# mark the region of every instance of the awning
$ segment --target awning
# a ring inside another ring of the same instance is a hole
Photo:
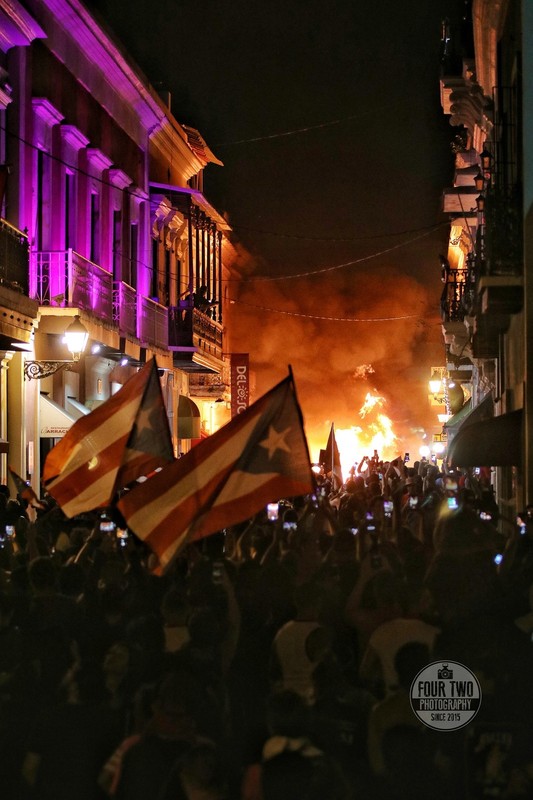
[[[76,399],[72,397],[67,397],[67,402],[70,410],[69,412],[76,420],[91,413],[91,409],[81,403]]]
[[[67,432],[75,421],[74,417],[69,414],[59,405],[44,395],[39,395],[39,434],[41,438],[62,438]]]
[[[452,466],[466,467],[471,466],[520,466],[522,459],[523,425],[523,413],[521,409],[478,422],[462,426],[449,446],[448,453],[448,463]]]
[[[178,407],[177,436],[181,439],[196,439],[200,438],[201,432],[201,415],[198,407],[189,397],[179,394]]]
[[[463,406],[460,410],[453,415],[444,423],[443,427],[446,429],[457,429],[466,419],[472,412],[472,399],[470,398]]]
[[[470,425],[493,417],[494,411],[494,406],[492,396],[489,392],[477,406],[472,407],[472,399],[469,399],[461,409],[444,423],[443,428],[447,435],[448,449],[460,431]]]

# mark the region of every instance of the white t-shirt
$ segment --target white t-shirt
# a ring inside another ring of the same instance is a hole
[[[372,634],[369,640],[366,653],[361,664],[361,674],[366,678],[365,670],[371,661],[373,653],[378,658],[381,666],[385,688],[387,692],[394,691],[398,686],[398,677],[394,665],[394,661],[397,653],[402,646],[410,642],[419,642],[427,645],[431,654],[439,629],[418,619],[404,618],[395,618],[381,624]]]

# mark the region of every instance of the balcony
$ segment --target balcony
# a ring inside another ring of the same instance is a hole
[[[463,269],[451,269],[447,273],[443,290],[441,297],[441,315],[443,322],[454,322],[463,320],[467,310],[466,303],[468,293],[470,289],[467,270]]]
[[[12,226],[6,220],[0,219],[0,285],[8,288],[27,296],[29,292],[29,243],[26,235]]]
[[[192,397],[213,400],[219,400],[223,398],[224,394],[229,388],[229,378],[226,374],[227,368],[222,375],[217,373],[197,374],[192,373],[189,377],[189,390]]]
[[[490,316],[478,314],[475,319],[472,340],[472,353],[474,358],[489,359],[498,358],[500,354],[500,335],[507,331],[509,323],[509,317],[505,315],[492,315]]]
[[[518,313],[522,310],[523,302],[523,280],[521,276],[505,275],[487,275],[480,277],[478,287],[480,307],[480,312],[485,315],[510,315]]]
[[[11,349],[11,343],[15,341],[27,343],[31,341],[34,320],[38,311],[38,304],[29,298],[29,249],[27,237],[21,232],[5,221],[0,219],[0,350]]]
[[[138,337],[143,347],[156,348],[168,350],[169,338],[168,309],[164,306],[146,297],[138,297],[138,318],[139,322],[138,331]]]
[[[115,282],[113,294],[113,320],[121,336],[125,336],[133,339],[137,339],[137,291],[124,282]]]
[[[168,343],[169,347],[174,353],[174,365],[185,371],[193,372],[214,372],[221,373],[223,369],[223,325],[202,312],[189,306],[185,300],[180,305],[169,309],[169,320]]]
[[[114,282],[112,274],[70,249],[66,251],[33,253],[35,284],[31,294],[40,305],[60,308],[71,307],[80,308],[90,317],[107,328],[117,329],[121,335],[139,342],[142,347],[168,349],[168,309],[149,298],[141,297],[134,288],[123,282]]]
[[[479,190],[472,186],[463,186],[454,187],[448,188],[444,191],[442,201],[442,209],[444,213],[456,216],[462,216],[467,219],[471,228],[475,227],[477,219],[477,212],[476,199],[479,194]]]
[[[112,274],[70,249],[66,251],[44,252],[32,253],[35,269],[31,272],[35,277],[35,286],[30,288],[32,295],[41,306],[70,307],[78,307],[97,320],[107,326],[113,325],[113,279]]]
[[[521,197],[519,187],[515,186],[506,188],[491,187],[487,192],[486,203],[484,237],[484,266],[483,273],[487,275],[521,277],[523,270],[523,226]]]

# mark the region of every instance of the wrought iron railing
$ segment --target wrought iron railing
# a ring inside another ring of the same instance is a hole
[[[521,177],[521,152],[518,101],[518,86],[496,86],[493,91],[494,116],[492,134],[492,140],[487,144],[491,157],[490,168],[486,174],[487,182],[481,246],[478,250],[480,276],[508,276],[519,277],[523,271],[523,207]]]
[[[124,282],[115,282],[113,294],[113,321],[118,328],[121,335],[137,338],[137,291]]]
[[[138,300],[138,337],[143,345],[154,346],[163,349],[167,349],[169,342],[168,317],[168,308],[146,297],[140,297]]]
[[[35,252],[31,256],[35,263],[35,268],[32,272],[35,285],[30,287],[31,296],[42,305],[62,307],[79,307],[107,325],[113,325],[113,283],[112,274],[69,248],[65,251],[43,252]]]
[[[521,190],[517,185],[506,187],[494,186],[487,191],[485,216],[483,231],[483,257],[480,263],[480,268],[481,275],[505,276],[520,276],[523,271],[523,219]]]
[[[194,346],[222,360],[223,348],[223,325],[197,309],[191,308],[187,302],[181,302],[179,306],[171,307],[169,311],[169,345],[176,347],[189,347]]]
[[[467,271],[463,269],[451,269],[447,274],[441,298],[441,312],[442,320],[446,322],[452,321],[463,320],[466,312],[464,302],[465,293],[468,287],[467,278]]]
[[[0,283],[25,295],[29,295],[29,245],[27,236],[4,220],[0,218]]]

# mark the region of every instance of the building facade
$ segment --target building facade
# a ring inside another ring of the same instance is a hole
[[[156,356],[176,455],[186,451],[203,433],[212,432],[229,418],[229,386],[224,343],[225,288],[235,254],[229,239],[229,225],[203,196],[203,170],[210,165],[221,165],[197,130],[179,124],[173,116],[168,97],[160,97],[117,42],[77,0],[29,0],[22,5],[15,0],[0,0],[0,118],[1,255],[0,272],[0,481],[6,483],[8,463],[38,490],[45,455],[76,419],[106,400],[146,361]],[[65,330],[78,317],[89,336],[84,354],[75,362],[63,344]]]
[[[448,456],[452,463],[464,467],[490,467],[501,515],[512,524],[517,512],[533,501],[533,433],[531,419],[533,403],[531,342],[533,338],[529,276],[531,269],[531,176],[533,135],[530,90],[522,78],[531,59],[533,27],[529,5],[519,0],[473,0],[466,21],[460,29],[447,21],[443,27],[443,53],[440,82],[442,107],[455,129],[455,184],[443,193],[443,209],[451,218],[449,246],[443,262],[442,326],[449,379],[467,385],[472,406],[447,422]]]

